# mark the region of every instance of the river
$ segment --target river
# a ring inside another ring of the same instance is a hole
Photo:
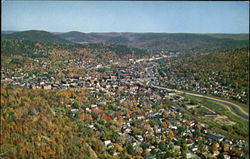
[[[217,102],[228,106],[233,112],[242,117],[246,119],[250,119],[248,118],[250,117],[240,112],[238,108],[234,107],[232,104],[220,101],[212,99],[206,98],[209,100]]]

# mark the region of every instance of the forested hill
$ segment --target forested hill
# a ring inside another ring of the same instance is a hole
[[[239,49],[234,49],[222,52],[207,55],[203,56],[180,59],[172,63],[172,66],[179,71],[179,73],[185,76],[194,76],[195,79],[200,80],[211,82],[211,78],[216,78],[219,83],[226,86],[231,86],[238,89],[247,88],[248,86],[249,64],[249,57],[248,53],[249,49],[247,48],[243,48]]]
[[[232,39],[235,40],[249,40],[249,34],[245,34],[243,33],[241,34],[207,34],[207,35],[218,38]]]
[[[71,32],[67,32],[69,33],[56,34],[62,38],[69,40],[73,42],[82,43],[100,43],[119,44],[139,48],[154,50],[160,50],[165,49],[175,51],[180,51],[184,55],[197,55],[210,53],[218,51],[222,51],[236,48],[247,47],[249,42],[248,34],[200,34],[178,33],[91,33]]]
[[[109,36],[108,34],[101,35],[103,34],[88,33],[84,33],[76,31],[70,31],[72,32],[62,33],[58,33],[57,35],[62,38],[73,42],[80,43],[106,43],[104,42],[108,40],[113,36]],[[115,34],[114,36],[116,36]]]
[[[90,143],[93,143],[93,147],[96,143],[104,149],[103,142],[93,137],[95,132],[87,126],[87,124],[81,119],[72,117],[72,112],[60,104],[59,100],[69,100],[71,97],[66,95],[72,92],[62,91],[52,91],[36,90],[14,87],[1,88],[1,124],[2,122],[0,136],[1,134],[1,158],[77,158],[97,159],[97,154],[91,147]],[[78,98],[82,100],[84,96],[79,94]],[[86,94],[83,90],[82,92]],[[92,157],[85,157],[90,156]]]
[[[55,43],[70,43],[70,41],[63,39],[49,32],[44,31],[32,30],[28,30],[30,31],[16,32],[8,34],[2,34],[2,39],[10,39],[21,40],[36,41],[40,42]]]
[[[25,31],[10,33],[2,32],[2,39],[6,39],[23,40],[40,42],[53,43],[79,43],[84,44],[88,43],[93,44],[100,43],[104,44],[121,45],[132,48],[137,48],[147,50],[152,50],[153,53],[160,50],[165,50],[179,52],[181,53],[181,56],[190,56],[202,55],[210,53],[232,49],[245,47],[249,47],[249,34],[208,34],[174,33],[130,33],[126,32],[122,33],[84,33],[76,31],[73,31],[65,33],[52,33],[44,31],[34,30]]]
[[[126,46],[121,45],[101,44],[86,44],[64,43],[50,43],[38,42],[22,40],[16,40],[2,39],[1,42],[1,51],[3,55],[21,55],[33,57],[47,57],[55,53],[61,56],[66,54],[70,54],[72,55],[76,54],[87,55],[94,54],[92,55],[106,56],[102,58],[110,58],[107,55],[111,54],[118,57],[122,58],[122,57],[127,55],[131,56],[133,51],[135,57],[139,57],[142,55],[146,55],[147,53],[143,50],[135,48],[129,48]]]
[[[167,87],[175,88],[185,90],[192,91],[200,93],[209,94],[229,98],[243,103],[247,103],[248,99],[249,63],[248,64],[249,59],[248,48],[243,48],[239,49],[233,49],[221,52],[200,56],[195,57],[181,58],[167,62],[165,61],[160,63],[159,68],[160,74],[167,80],[163,80],[163,81]]]

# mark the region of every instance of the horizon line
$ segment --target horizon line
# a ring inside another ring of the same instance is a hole
[[[50,31],[38,29],[31,29],[27,30],[1,30],[1,32],[17,32],[34,31],[43,31],[53,33],[64,33],[77,32],[89,34],[94,33],[143,33],[141,34],[146,33],[159,33],[176,34],[249,34],[249,31],[248,33],[240,32],[242,33],[237,33],[221,32],[159,32],[155,31],[155,32],[150,31],[144,32],[128,31],[105,31],[101,32],[97,31],[90,32],[86,32],[74,30],[70,31]]]

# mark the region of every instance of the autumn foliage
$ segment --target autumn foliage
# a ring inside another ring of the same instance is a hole
[[[169,132],[169,137],[172,138],[175,136],[173,131],[171,129]]]
[[[71,118],[73,117],[68,115],[66,109],[64,106],[58,107],[58,105],[68,102],[64,95],[71,96],[73,93],[39,90],[31,90],[23,88],[13,87],[9,88],[1,88],[1,129],[0,134],[1,138],[0,143],[0,147],[1,157],[6,158],[77,158],[86,156],[91,151],[84,140],[89,134],[93,134],[91,129],[83,127],[83,123],[79,122],[85,119],[84,111],[80,111],[79,119],[77,118],[73,120]],[[92,118],[87,115],[87,119],[89,120]]]

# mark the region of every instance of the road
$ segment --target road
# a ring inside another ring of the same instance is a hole
[[[223,105],[221,106],[225,107],[236,115],[242,118],[249,120],[249,114],[238,105],[229,101],[215,98],[213,97],[208,96],[194,93],[172,89],[167,88],[158,86],[154,86],[152,83],[151,86],[155,88],[162,89],[169,91],[172,91],[178,93],[184,93],[188,95],[199,97],[205,98],[215,102],[218,104]]]

